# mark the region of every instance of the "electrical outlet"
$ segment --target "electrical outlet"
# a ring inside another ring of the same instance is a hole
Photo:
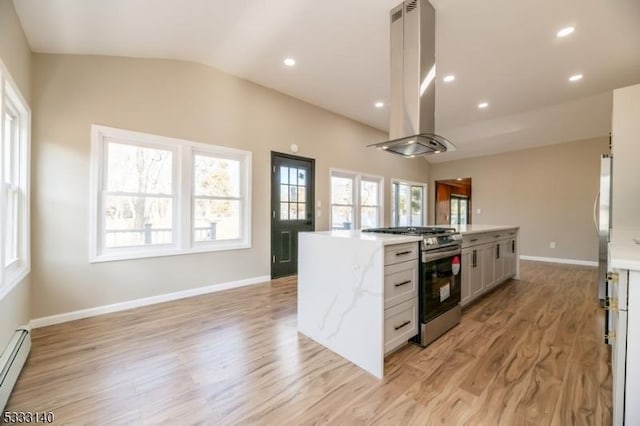
[[[549,246],[551,247],[549,248],[555,249],[556,247],[556,243],[557,242],[553,241],[551,242],[550,242]]]

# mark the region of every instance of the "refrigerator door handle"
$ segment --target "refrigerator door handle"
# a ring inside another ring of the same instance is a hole
[[[599,191],[596,195],[594,202],[593,211],[593,219],[596,232],[597,233],[599,232],[598,215],[597,216],[600,196],[600,195]]]

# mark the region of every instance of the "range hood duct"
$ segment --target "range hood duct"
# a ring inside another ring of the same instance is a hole
[[[451,151],[455,150],[455,146],[445,138],[435,134],[435,78],[436,74],[435,53],[435,10],[428,0],[407,0],[390,11],[391,32],[390,75],[391,79],[390,104],[390,121],[389,136],[391,140],[370,145],[368,147],[374,147],[407,157]]]

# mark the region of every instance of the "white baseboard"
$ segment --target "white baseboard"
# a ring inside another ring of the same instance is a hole
[[[39,328],[47,326],[115,312],[176,300],[240,287],[258,284],[267,282],[272,279],[267,275],[230,282],[217,284],[176,292],[132,300],[124,302],[101,306],[44,317],[32,319],[29,324],[30,328]]]
[[[555,258],[532,256],[520,255],[520,260],[528,260],[544,262],[564,264],[568,264],[586,266],[598,266],[598,262],[594,261],[581,260],[577,259],[569,259]]]

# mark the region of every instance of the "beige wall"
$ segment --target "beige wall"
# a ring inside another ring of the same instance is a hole
[[[423,159],[408,160],[365,147],[369,143],[385,140],[384,133],[287,96],[205,66],[177,61],[90,56],[35,55],[34,59],[34,123],[33,152],[34,172],[33,233],[38,242],[33,249],[33,317],[39,317],[219,283],[270,274],[270,195],[270,150],[288,152],[292,142],[299,146],[298,155],[316,158],[316,199],[322,202],[322,214],[317,223],[317,229],[328,229],[329,167],[335,167],[385,176],[386,223],[389,219],[390,177],[427,182],[428,166]],[[92,123],[249,150],[253,152],[252,207],[253,245],[251,249],[94,264],[88,264],[88,248],[90,127]]]
[[[31,58],[31,53],[21,26],[14,9],[13,4],[10,0],[0,0],[0,58],[18,86],[24,98],[29,102],[31,94],[30,86]],[[29,277],[20,283],[6,296],[0,302],[0,353],[16,328],[27,323],[29,319]]]
[[[614,228],[624,227],[640,229],[640,181],[638,177],[640,168],[640,84],[615,90],[613,98],[612,147],[613,157],[613,194],[612,207],[613,219],[612,224]]]
[[[472,177],[472,199],[473,209],[472,224],[521,225],[520,247],[521,255],[593,261],[597,261],[597,239],[593,222],[593,203],[599,187],[600,154],[608,152],[608,138],[603,137],[502,154],[436,164],[431,166],[429,192],[430,196],[429,213],[431,221],[434,216],[433,190],[435,180]],[[549,247],[551,240],[557,243],[555,250]],[[481,214],[476,214],[479,207]]]

